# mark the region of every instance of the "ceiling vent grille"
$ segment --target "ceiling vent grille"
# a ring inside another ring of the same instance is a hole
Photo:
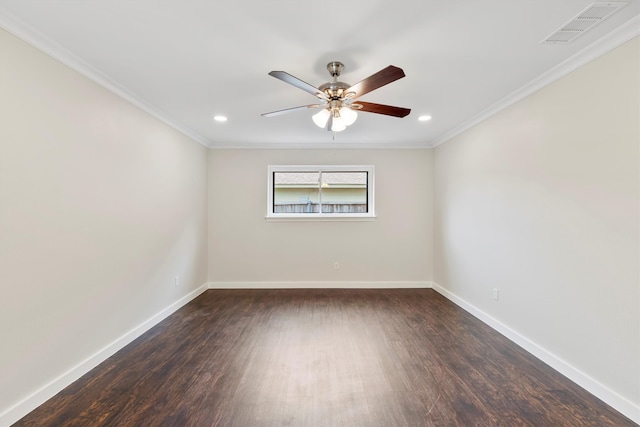
[[[573,41],[578,37],[594,27],[628,4],[629,2],[617,1],[615,2],[595,2],[588,7],[540,42],[542,44],[568,43]]]

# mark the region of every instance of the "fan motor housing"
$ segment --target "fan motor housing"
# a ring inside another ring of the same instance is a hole
[[[338,99],[343,98],[348,88],[351,86],[347,83],[335,81],[337,82],[329,82],[319,86],[319,89],[327,95],[331,99]]]

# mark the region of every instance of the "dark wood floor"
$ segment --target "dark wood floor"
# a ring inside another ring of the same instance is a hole
[[[15,424],[19,426],[439,426],[630,426],[636,425],[432,290],[209,290]]]

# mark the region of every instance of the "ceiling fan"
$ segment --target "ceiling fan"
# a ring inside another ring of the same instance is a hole
[[[327,69],[332,77],[332,81],[323,84],[318,87],[313,86],[283,71],[270,71],[270,75],[314,95],[320,99],[320,103],[301,106],[265,113],[261,116],[269,117],[309,108],[321,108],[319,112],[312,116],[314,123],[318,126],[334,132],[341,132],[357,120],[357,111],[374,113],[397,117],[405,117],[410,113],[410,109],[355,100],[361,96],[401,78],[405,77],[404,71],[400,68],[391,65],[366,78],[352,86],[337,80],[345,66],[340,62],[334,61],[327,64]]]

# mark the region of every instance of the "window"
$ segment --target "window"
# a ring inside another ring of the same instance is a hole
[[[267,218],[272,219],[280,218],[285,219],[374,219],[374,166],[276,166],[270,165],[268,169],[268,177]]]

